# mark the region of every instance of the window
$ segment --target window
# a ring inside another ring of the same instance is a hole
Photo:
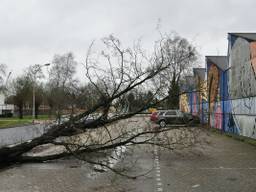
[[[172,115],[176,115],[176,111],[169,111],[164,114],[167,116]]]

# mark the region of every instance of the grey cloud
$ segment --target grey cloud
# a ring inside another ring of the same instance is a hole
[[[159,36],[155,29],[158,18],[161,18],[162,31],[169,32],[173,30],[195,42],[199,49],[202,55],[209,54],[226,54],[227,50],[227,46],[226,33],[232,31],[248,31],[252,32],[254,29],[254,10],[256,3],[254,0],[183,0],[176,1],[172,0],[99,0],[92,1],[88,0],[28,0],[24,1],[16,0],[2,0],[0,3],[0,62],[8,64],[9,68],[17,71],[17,75],[24,68],[32,64],[41,62],[50,61],[55,53],[62,53],[68,51],[73,51],[79,60],[83,61],[83,56],[90,42],[94,39],[98,39],[111,33],[119,37],[123,41],[128,44],[141,36],[143,37],[144,45],[149,48]]]

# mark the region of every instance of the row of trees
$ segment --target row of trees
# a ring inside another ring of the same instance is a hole
[[[87,58],[87,66],[85,63],[86,75],[89,81],[81,83],[74,76],[76,72],[77,62],[72,53],[67,53],[62,55],[55,55],[46,76],[42,73],[42,66],[36,65],[28,67],[22,75],[13,80],[9,89],[9,95],[7,103],[16,105],[18,111],[19,117],[23,118],[24,107],[28,105],[31,110],[33,103],[32,104],[33,90],[35,94],[35,115],[37,118],[39,111],[39,107],[43,104],[48,107],[48,113],[50,116],[54,114],[59,118],[64,110],[68,110],[70,114],[74,114],[75,109],[80,109],[85,110],[91,108],[99,99],[103,100],[110,96],[109,91],[114,88],[113,81],[118,81],[124,74],[117,76],[114,75],[115,71],[110,71],[111,77],[101,80],[100,75],[105,72],[102,68],[98,68],[94,60],[92,66],[88,66],[88,63],[91,58]],[[178,108],[179,100],[180,85],[182,78],[190,72],[193,65],[197,59],[197,54],[196,49],[186,39],[175,34],[165,35],[156,43],[160,46],[155,48],[155,55],[154,59],[149,61],[148,71],[151,65],[159,65],[163,62],[169,67],[165,70],[160,72],[152,82],[150,86],[145,89],[137,88],[128,93],[123,95],[113,104],[116,109],[127,112],[132,112],[144,105],[147,100],[154,98],[153,91],[159,83],[164,88],[159,96],[168,94],[168,98],[164,103],[160,104],[162,108]],[[120,59],[124,59],[123,64],[127,60],[136,55],[132,55],[131,50],[126,49],[121,55]],[[106,59],[109,64],[114,61],[111,61],[110,53],[105,50],[100,54]],[[109,39],[105,38],[103,41],[107,46],[110,46],[108,40],[115,41],[114,37],[109,37]],[[136,49],[136,54],[142,54],[138,43]],[[97,70],[97,74],[90,74],[91,72]],[[122,57],[127,52],[128,58]],[[125,74],[128,68],[121,72]],[[121,51],[117,49],[115,54]],[[117,41],[115,47],[120,42]],[[136,66],[141,70],[141,66]],[[0,67],[4,70],[6,68]]]
[[[17,77],[9,84],[8,89],[8,97],[6,102],[9,104],[14,104],[18,109],[19,117],[23,118],[24,107],[30,106],[28,107],[32,110],[33,100],[33,91],[35,96],[35,115],[37,118],[38,114],[40,105],[43,104],[49,108],[49,115],[52,115],[53,111],[56,112],[56,115],[60,115],[61,111],[66,108],[78,104],[81,106],[81,103],[75,103],[80,99],[73,99],[73,97],[80,97],[83,92],[82,88],[78,90],[78,82],[74,78],[76,66],[77,62],[76,62],[72,53],[68,53],[61,55],[55,55],[52,62],[51,67],[46,76],[43,74],[41,65],[34,65],[27,68],[23,74]]]
[[[42,73],[42,66],[36,65],[28,67],[23,74],[12,81],[9,87],[9,96],[7,99],[7,104],[14,104],[18,110],[19,117],[23,119],[24,112],[24,108],[30,108],[29,113],[32,113],[33,91],[35,94],[35,116],[37,119],[39,112],[39,107],[42,105],[47,106],[47,111],[49,116],[55,115],[57,118],[61,116],[64,110],[65,112],[71,114],[75,114],[75,110],[79,109],[84,111],[90,108],[100,99],[104,99],[105,95],[103,88],[99,84],[97,89],[88,83],[81,85],[78,80],[74,78],[77,62],[75,61],[72,53],[66,53],[66,54],[54,56],[51,69],[48,72],[48,78]],[[114,108],[123,112],[131,112],[143,106],[145,101],[149,99],[153,96],[151,91],[134,90],[134,91],[122,97],[114,104]],[[47,81],[41,81],[39,80],[47,79]],[[101,88],[101,92],[98,92]]]

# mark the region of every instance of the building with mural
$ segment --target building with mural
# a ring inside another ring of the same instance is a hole
[[[206,56],[205,62],[206,70],[202,68],[194,68],[194,85],[193,90],[187,89],[184,94],[181,95],[180,106],[187,106],[186,110],[200,117],[202,123],[209,123],[210,127],[219,129],[228,132],[252,138],[256,138],[256,33],[228,33],[228,52],[227,56]],[[184,111],[184,107],[180,109]]]
[[[207,79],[208,91],[208,97],[209,101],[208,106],[208,116],[209,122],[211,127],[215,127],[216,128],[221,129],[223,128],[224,108],[222,101],[224,101],[226,96],[227,90],[227,85],[225,81],[228,67],[228,63],[227,56],[206,56]]]
[[[228,46],[229,68],[230,66],[229,75],[229,79],[228,84],[229,90],[229,94],[231,101],[231,105],[234,122],[237,128],[239,134],[245,136],[249,137],[256,138],[256,33],[229,33],[228,36],[229,46]]]
[[[14,113],[14,105],[12,104],[6,104],[5,101],[6,97],[5,93],[1,91],[0,94],[0,117],[8,116],[12,116]]]
[[[195,82],[195,89],[193,95],[193,106],[192,113],[193,115],[197,115],[200,117],[201,121],[202,122],[206,122],[207,114],[206,110],[205,112],[207,105],[207,88],[206,73],[206,69],[204,68],[194,68],[193,70]]]
[[[181,93],[179,101],[180,101],[179,106],[180,104],[180,110],[184,112],[191,113],[192,113],[193,105],[193,96],[195,88],[195,81],[194,76],[186,76],[183,83],[182,84],[180,89]]]
[[[207,121],[204,119],[208,116],[205,116],[206,112],[204,111],[205,109],[204,105],[205,106],[207,102],[207,86],[205,68],[194,68],[193,71],[193,76],[186,76],[185,78],[185,82],[183,86],[182,92],[183,92],[180,96],[180,110],[184,112],[187,112],[191,113],[196,116],[199,116],[202,122],[203,122]]]

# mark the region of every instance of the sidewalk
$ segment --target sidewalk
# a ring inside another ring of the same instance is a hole
[[[209,134],[206,139],[206,143],[178,153],[169,153],[165,151],[161,151],[160,156],[163,183],[165,191],[173,191],[177,192],[192,191],[204,192],[208,191],[215,192],[256,192],[256,147],[251,145],[217,133],[208,132],[207,134]]]

